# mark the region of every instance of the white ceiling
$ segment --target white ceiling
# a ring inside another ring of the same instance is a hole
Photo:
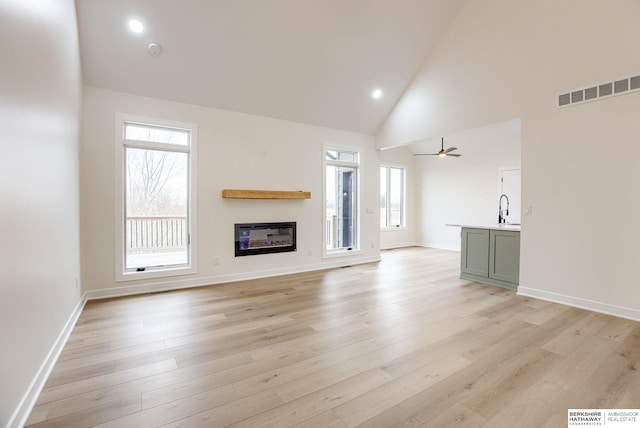
[[[76,0],[77,6],[83,71],[85,84],[118,91],[370,134],[374,134],[389,113],[464,0]],[[137,35],[129,31],[127,23],[133,16],[143,22],[146,31]],[[147,52],[148,43],[158,43],[163,52],[155,58]],[[371,93],[377,86],[385,92],[380,100],[372,100]]]
[[[493,156],[498,151],[503,149],[504,145],[509,145],[517,148],[518,156],[519,157],[521,142],[521,123],[520,119],[512,120],[459,131],[444,136],[444,148],[455,147],[459,149],[452,154],[471,155],[477,160],[479,154],[483,153]],[[430,154],[437,153],[441,146],[441,137],[437,138],[430,138],[413,142],[406,146],[413,154]],[[503,165],[511,167],[515,165]],[[521,164],[518,160],[517,165]]]

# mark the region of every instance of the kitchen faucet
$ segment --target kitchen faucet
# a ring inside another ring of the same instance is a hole
[[[500,197],[499,202],[499,209],[498,222],[499,224],[506,223],[506,219],[503,216],[503,211],[505,211],[505,215],[508,216],[509,214],[509,199],[507,195],[503,193]],[[506,210],[502,209],[502,198],[505,198],[507,203]]]

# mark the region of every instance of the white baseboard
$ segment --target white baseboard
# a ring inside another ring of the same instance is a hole
[[[380,255],[376,256],[370,256],[352,257],[346,258],[342,257],[331,259],[318,264],[266,270],[243,273],[221,275],[201,278],[187,279],[178,279],[174,276],[171,280],[160,282],[150,283],[89,291],[85,293],[87,300],[94,300],[140,294],[168,291],[232,282],[263,278],[284,275],[314,271],[367,263],[380,261]]]
[[[627,319],[635,321],[640,321],[640,310],[624,307],[609,304],[571,296],[551,292],[527,287],[519,286],[516,294],[520,295],[562,304],[583,309]]]
[[[387,245],[381,245],[380,249],[382,250],[386,250],[404,248],[413,247],[419,245],[414,242],[407,242],[405,243],[399,243]]]
[[[24,427],[30,414],[33,409],[42,390],[68,339],[87,301],[86,296],[83,295],[76,305],[41,366],[21,400],[8,423],[7,428],[20,428]]]
[[[460,252],[461,250],[460,246],[458,245],[449,245],[433,243],[427,243],[429,242],[425,243],[418,243],[417,245],[424,247],[439,249],[453,251]]]

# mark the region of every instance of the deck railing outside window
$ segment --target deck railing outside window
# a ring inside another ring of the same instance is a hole
[[[147,253],[166,252],[174,250],[183,250],[187,247],[188,239],[186,216],[143,216],[139,217],[127,217],[126,223],[127,233],[126,249],[128,254],[140,254]]]

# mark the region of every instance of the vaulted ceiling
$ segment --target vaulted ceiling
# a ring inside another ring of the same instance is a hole
[[[76,0],[84,80],[85,84],[112,90],[352,131],[374,134],[389,113],[465,0]],[[142,33],[136,34],[129,30],[128,21],[137,18],[144,26]],[[150,54],[147,47],[152,43],[159,45],[162,51],[156,57]],[[378,100],[370,96],[377,87],[384,92]]]

